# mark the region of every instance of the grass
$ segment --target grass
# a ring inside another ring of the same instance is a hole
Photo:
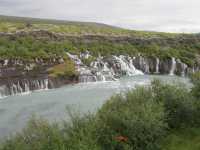
[[[19,30],[30,31],[36,29],[42,29],[47,30],[52,32],[63,33],[73,35],[94,35],[115,36],[130,36],[151,38],[160,37],[175,37],[179,35],[180,34],[172,33],[168,33],[144,31],[137,31],[125,29],[108,25],[99,23],[87,22],[78,22],[58,20],[29,18],[21,17],[1,16],[0,16],[0,32],[14,32]],[[28,25],[31,24],[31,26]]]
[[[163,143],[162,150],[199,150],[200,148],[200,128],[183,128],[185,129],[174,130],[176,131],[171,131],[169,135],[166,138]]]
[[[48,31],[50,35],[40,36],[40,34],[37,36],[31,34],[25,35],[22,37],[17,36],[14,38],[3,37],[5,36],[0,37],[0,56],[4,58],[13,57],[19,57],[22,59],[31,59],[37,57],[47,58],[57,55],[62,56],[64,52],[64,49],[68,49],[71,53],[80,53],[81,51],[88,50],[95,56],[99,56],[99,53],[104,56],[115,55],[128,54],[132,56],[139,53],[147,57],[158,57],[161,59],[170,59],[170,57],[174,57],[181,60],[190,66],[194,66],[194,64],[199,64],[200,46],[199,42],[200,40],[198,34],[185,34],[167,33],[143,31],[137,31],[124,29],[103,24],[98,23],[84,22],[76,22],[53,20],[14,17],[0,16],[0,32],[10,32],[14,33],[17,31],[26,31],[30,33],[29,31],[42,30]],[[66,37],[63,39],[57,39],[52,37],[50,33],[61,33]]]
[[[73,62],[71,60],[67,59],[66,59],[64,63],[56,65],[48,69],[48,71],[49,77],[53,77],[54,78],[59,77],[63,77],[71,79],[72,78],[77,75],[75,68],[75,66]]]

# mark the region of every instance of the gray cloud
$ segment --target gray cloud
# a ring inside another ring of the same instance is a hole
[[[83,21],[87,21],[100,22],[127,28],[139,30],[152,30],[156,31],[179,32],[200,32],[200,19],[199,21],[200,13],[199,8],[200,4],[200,0],[100,0],[58,0],[0,0],[0,14],[8,15],[27,16],[31,17],[48,18],[61,19]]]

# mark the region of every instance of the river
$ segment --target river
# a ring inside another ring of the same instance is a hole
[[[65,119],[67,119],[66,106],[70,106],[74,110],[78,111],[81,113],[94,112],[104,104],[107,99],[115,93],[122,92],[135,87],[137,85],[145,85],[150,83],[152,79],[157,78],[165,82],[173,83],[176,82],[180,82],[189,85],[189,79],[181,77],[172,76],[146,75],[139,75],[141,76],[125,77],[117,81],[107,82],[86,83],[82,83],[73,85],[68,85],[61,88],[50,90],[42,91],[38,91],[23,95],[10,96],[0,100],[0,138],[11,135],[18,131],[22,129],[33,114],[49,120],[50,121],[59,121]]]

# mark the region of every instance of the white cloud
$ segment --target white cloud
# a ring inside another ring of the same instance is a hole
[[[46,0],[0,0],[0,14],[9,15],[26,16],[33,17],[48,18],[61,19],[83,21],[87,21],[100,22],[119,26],[139,30],[152,30],[157,31],[180,32],[200,32],[200,10],[199,12],[200,0],[100,0]]]

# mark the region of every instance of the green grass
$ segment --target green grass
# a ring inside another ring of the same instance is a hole
[[[67,59],[66,59],[64,63],[56,65],[48,69],[49,78],[50,77],[54,77],[53,78],[59,77],[63,77],[71,79],[77,75],[77,72],[76,72],[74,63],[71,60]]]
[[[176,131],[171,131],[169,135],[166,138],[163,143],[162,150],[199,150],[200,148],[200,128],[183,128],[185,129],[180,129]]]
[[[14,32],[20,30],[30,31],[36,29],[42,29],[47,30],[52,32],[63,33],[73,35],[94,35],[115,36],[130,36],[151,38],[160,37],[175,37],[181,34],[171,33],[156,32],[144,31],[138,31],[125,29],[108,25],[99,23],[87,22],[78,22],[58,20],[29,18],[21,17],[1,16],[0,16],[0,32]],[[27,26],[27,24],[31,24],[31,26]]]
[[[192,66],[199,63],[198,60],[200,53],[200,43],[199,45],[200,37],[196,34],[187,34],[167,33],[143,31],[137,31],[124,29],[103,24],[87,22],[76,22],[53,20],[14,17],[0,16],[0,32],[7,32],[26,31],[31,34],[29,34],[22,37],[17,36],[14,38],[10,38],[2,36],[0,38],[0,56],[4,58],[5,57],[18,57],[24,59],[30,59],[34,58],[38,56],[43,58],[50,57],[55,57],[55,55],[63,55],[64,49],[68,49],[71,53],[80,53],[81,51],[88,50],[95,56],[101,55],[106,56],[116,54],[114,55],[128,54],[132,56],[139,53],[145,56],[150,57],[158,57],[162,59],[170,59],[170,57],[178,58],[190,66]],[[48,34],[43,37],[32,35],[31,32],[36,30],[44,30],[50,33],[62,33],[65,38],[63,39],[59,39],[53,38]]]

